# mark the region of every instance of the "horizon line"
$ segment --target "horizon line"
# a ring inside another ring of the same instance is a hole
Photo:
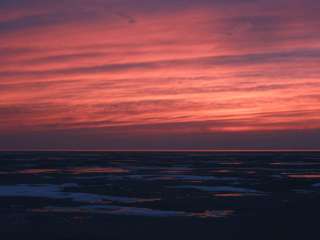
[[[130,148],[96,149],[71,149],[65,148],[57,149],[59,148],[37,149],[0,149],[0,152],[320,152],[320,148],[262,148],[218,148],[220,149],[207,148],[203,149],[199,148],[191,149],[193,148],[156,148],[152,149],[138,148]]]

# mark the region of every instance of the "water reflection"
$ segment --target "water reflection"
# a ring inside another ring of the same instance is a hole
[[[217,193],[213,195],[216,197],[241,197],[246,195],[242,193],[241,193]]]
[[[18,173],[23,174],[36,174],[51,173],[57,173],[58,171],[58,169],[48,169],[42,168],[44,169],[35,168],[33,169],[25,169],[18,171]]]
[[[300,158],[293,154],[289,156],[245,154],[234,155],[230,156],[226,153],[222,156],[214,153],[196,154],[191,158],[188,154],[156,153],[127,154],[117,153],[86,154],[78,153],[49,153],[42,157],[40,153],[33,153],[29,155],[21,155],[17,157],[13,154],[9,161],[2,160],[1,170],[0,197],[2,209],[8,209],[11,202],[23,209],[47,212],[66,212],[90,214],[102,214],[157,217],[166,217],[221,218],[236,216],[251,209],[262,208],[266,205],[271,208],[284,200],[293,201],[300,197],[302,193],[309,196],[317,196],[320,192],[320,175],[319,162],[305,154],[305,158]]]
[[[70,169],[67,171],[73,174],[79,174],[96,173],[126,173],[130,172],[126,169],[121,168],[117,167],[80,167],[76,168]]]
[[[75,167],[77,168],[61,169],[39,168],[24,169],[17,172],[17,173],[22,174],[44,174],[57,173],[76,174],[74,175],[83,174],[106,173],[110,174],[123,173],[127,173],[130,171],[128,170],[123,168],[115,167]]]
[[[316,173],[317,174],[289,174],[288,176],[289,178],[300,179],[320,179],[320,174]]]

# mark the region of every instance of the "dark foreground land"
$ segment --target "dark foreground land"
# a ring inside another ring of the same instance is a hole
[[[139,152],[1,152],[0,157],[0,239],[71,239],[215,239],[219,240],[230,239],[320,239],[320,152]]]

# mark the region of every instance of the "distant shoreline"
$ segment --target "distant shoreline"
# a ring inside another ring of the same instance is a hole
[[[320,149],[0,149],[0,152],[320,152]]]

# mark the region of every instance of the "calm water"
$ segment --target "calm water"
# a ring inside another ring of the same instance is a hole
[[[19,239],[27,237],[31,239],[198,239],[318,239],[317,227],[320,213],[320,152],[252,152],[248,153],[206,152],[1,152],[0,157],[0,232],[4,239]]]

